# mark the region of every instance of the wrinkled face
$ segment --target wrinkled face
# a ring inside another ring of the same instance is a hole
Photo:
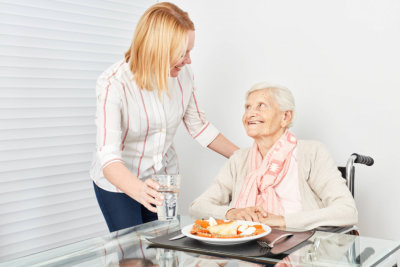
[[[191,62],[190,53],[194,46],[195,36],[195,32],[193,31],[189,31],[188,34],[188,43],[186,52],[178,61],[173,64],[172,65],[170,71],[170,77],[177,77],[181,68],[187,64],[191,64]]]
[[[265,138],[271,138],[274,140],[282,135],[288,124],[284,111],[280,111],[277,103],[268,90],[263,89],[252,92],[248,97],[246,101],[244,114],[242,120],[243,123],[248,136],[254,139]]]

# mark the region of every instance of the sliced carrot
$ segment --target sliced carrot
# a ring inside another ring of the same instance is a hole
[[[258,235],[263,233],[266,231],[263,229],[255,229],[257,230],[253,233],[256,235]]]
[[[197,220],[196,219],[195,224],[200,226],[204,228],[207,228],[209,226],[209,222],[205,220]]]

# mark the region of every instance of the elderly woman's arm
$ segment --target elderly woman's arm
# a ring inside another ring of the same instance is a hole
[[[310,142],[310,146],[314,146],[313,153],[305,153],[303,160],[308,161],[310,165],[310,170],[307,182],[313,193],[304,196],[305,200],[317,197],[322,201],[323,207],[316,209],[303,211],[298,213],[285,215],[286,226],[291,227],[309,229],[324,225],[327,226],[338,226],[353,225],[358,222],[358,215],[354,200],[345,183],[345,181],[341,176],[335,163],[326,148],[321,144],[317,142]]]
[[[236,168],[237,162],[236,152],[231,157],[223,166],[215,178],[215,182],[203,193],[196,199],[191,203],[189,210],[190,215],[195,218],[207,218],[211,216],[220,219],[224,219],[227,212],[231,207],[229,206],[232,198],[232,193],[237,177],[237,173]]]

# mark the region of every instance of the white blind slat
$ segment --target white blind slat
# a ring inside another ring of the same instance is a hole
[[[88,125],[93,123],[93,116],[87,116],[85,117],[72,117],[46,118],[24,119],[17,119],[3,120],[5,119],[0,120],[0,130],[19,129],[39,128],[56,127]],[[65,108],[69,108],[67,105]]]
[[[67,109],[67,107],[51,107],[49,108],[38,109],[33,108],[15,109],[0,109],[1,111],[0,115],[0,119],[10,119],[15,120],[13,119],[40,118],[50,118],[71,117],[88,117],[88,115],[91,115],[93,120],[95,112],[95,108],[91,107],[76,107],[72,109]],[[44,112],[47,115],[43,115]]]
[[[88,162],[89,164],[92,154],[93,153],[76,153],[72,154],[66,154],[62,156],[47,157],[27,159],[0,162],[0,169],[6,172],[15,171],[19,170],[26,169],[40,168],[49,166],[58,165],[69,164],[83,162]]]
[[[80,60],[96,62],[107,62],[111,60],[115,60],[116,58],[121,57],[122,54],[109,54],[111,53],[104,54],[91,52],[81,51],[72,51],[57,49],[52,49],[29,47],[5,46],[0,44],[1,55],[14,56],[23,57],[46,58],[73,60]]]
[[[32,189],[28,190],[22,190],[9,193],[1,193],[0,198],[0,203],[7,203],[17,201],[26,200],[43,197],[44,196],[48,196],[66,193],[69,192],[80,191],[86,188],[91,188],[91,183],[72,182],[68,182],[63,184],[63,186],[57,186],[59,185],[52,186],[46,185],[39,188]]]
[[[16,87],[12,88],[0,86],[0,98],[7,97],[12,97],[23,96],[31,99],[34,98],[76,98],[80,96],[83,98],[95,97],[95,93],[93,87],[87,88],[28,88],[18,88]]]
[[[71,211],[82,208],[97,207],[97,203],[94,200],[93,195],[89,195],[85,198],[53,205],[51,205],[40,207],[35,208],[35,210],[29,209],[22,209],[11,213],[3,214],[2,215],[1,225],[8,224],[30,220],[37,218],[49,216],[62,213],[65,211]]]
[[[66,204],[72,201],[76,201],[89,198],[87,197],[93,197],[92,190],[87,191],[85,188],[79,191],[69,192],[61,194],[48,196],[44,196],[39,198],[31,199],[29,202],[21,200],[22,201],[9,202],[6,204],[0,204],[0,213],[3,216],[8,213],[21,212],[26,212],[32,210],[38,214],[39,214],[40,209],[55,205]]]
[[[67,183],[88,182],[88,171],[78,172],[72,172],[72,169],[71,172],[59,175],[34,177],[30,179],[14,181],[6,182],[0,182],[1,188],[1,193],[8,193],[21,191],[28,190],[33,190],[39,188],[44,184],[51,186],[59,186]]]
[[[93,142],[88,144],[70,145],[64,146],[58,145],[60,146],[44,146],[40,148],[23,149],[3,150],[4,152],[0,157],[0,162],[17,161],[29,160],[38,158],[51,157],[61,156],[65,155],[81,153],[89,153],[94,150],[94,146]]]
[[[42,9],[36,9],[40,12],[33,13],[36,15],[25,16],[27,15],[21,16],[14,13],[8,14],[0,13],[0,16],[10,25],[38,28],[42,28],[56,30],[78,32],[76,33],[99,34],[113,37],[128,38],[125,36],[126,32],[130,30],[126,25],[122,28],[115,28],[108,25],[93,25],[81,23],[64,21],[59,19],[49,19],[42,17],[37,13],[41,13]],[[23,9],[21,13],[25,12]]]
[[[20,0],[11,1],[9,0],[3,0],[2,5],[4,9],[11,10],[8,12],[14,12],[18,14],[22,12],[21,14],[28,16],[34,11],[38,12],[47,12],[50,14],[60,14],[60,16],[65,16],[65,19],[71,21],[73,24],[75,21],[75,16],[79,15],[88,17],[101,19],[102,18],[106,20],[108,19],[112,20],[123,21],[127,23],[131,22],[132,16],[138,17],[137,13],[132,14],[132,12],[126,12],[128,10],[118,11],[102,8],[98,4],[98,6],[89,7],[72,3],[63,2],[59,1],[45,0],[35,0],[35,2]]]
[[[96,99],[88,97],[62,98],[52,98],[48,97],[34,98],[12,97],[8,98],[4,97],[0,99],[0,104],[1,108],[36,108],[61,107],[65,108],[77,106],[75,107],[85,107],[90,106],[94,107],[96,103]]]
[[[60,68],[60,66],[70,69],[85,69],[97,71],[100,73],[104,70],[104,68],[108,66],[109,62],[94,62],[79,60],[62,59],[42,58],[16,56],[0,55],[0,66],[21,67],[30,67],[45,66],[49,68]],[[5,85],[0,85],[3,87]]]
[[[0,140],[12,140],[32,138],[55,137],[67,136],[72,135],[92,134],[94,135],[96,131],[94,125],[87,125],[83,126],[73,126],[55,127],[33,128],[29,128],[6,130],[0,130]],[[0,172],[2,171],[0,168]]]
[[[52,49],[66,50],[71,51],[82,51],[109,54],[118,54],[122,51],[126,49],[126,47],[121,45],[117,45],[105,44],[103,45],[90,43],[86,43],[79,40],[62,41],[58,40],[32,37],[11,35],[5,34],[1,34],[2,45],[6,46],[29,47]],[[57,68],[64,67],[64,65],[60,66],[58,64]]]
[[[77,79],[59,79],[61,78],[56,79],[51,77],[43,78],[19,78],[1,77],[0,75],[0,84],[13,84],[9,88],[16,87],[27,87],[31,86],[35,88],[41,88],[39,87],[49,88],[53,88],[57,87],[62,88],[68,88],[73,87],[71,88],[92,87],[93,89],[95,81],[94,80],[82,79],[81,80]]]
[[[22,77],[20,78],[31,77],[33,78],[38,77],[48,77],[50,76],[56,79],[60,78],[63,79],[73,78],[80,79],[88,79],[93,80],[99,75],[99,71],[94,71],[82,69],[62,69],[42,68],[39,66],[33,69],[32,68],[12,67],[0,66],[0,72],[2,77]]]
[[[56,146],[59,147],[70,145],[85,144],[90,144],[95,145],[92,134],[87,134],[83,135],[74,135],[62,137],[53,137],[29,139],[20,139],[16,140],[0,141],[0,145],[5,151],[10,150],[16,150],[36,148]]]

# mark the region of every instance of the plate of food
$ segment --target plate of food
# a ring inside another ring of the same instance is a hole
[[[267,225],[256,222],[236,220],[216,220],[211,217],[207,220],[196,220],[193,224],[185,226],[182,230],[183,234],[188,237],[194,239],[210,244],[217,245],[231,245],[245,243],[262,237],[267,235],[271,232],[271,228]]]

